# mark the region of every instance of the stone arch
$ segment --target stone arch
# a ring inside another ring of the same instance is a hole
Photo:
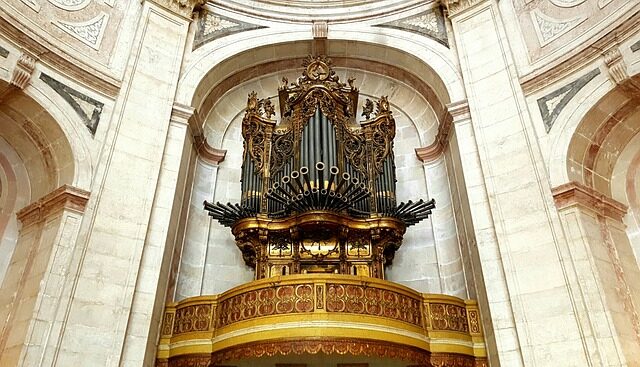
[[[640,265],[640,201],[638,197],[640,162],[640,89],[634,86],[640,81],[640,75],[636,76],[622,85],[615,85],[609,88],[583,116],[572,131],[566,147],[566,180],[576,182],[627,207],[627,212],[623,219],[628,237],[635,255],[636,260]]]
[[[211,147],[228,150],[224,163],[212,168],[196,163],[192,208],[201,208],[202,199],[218,201],[234,201],[238,195],[236,186],[240,178],[229,171],[240,167],[237,153],[242,151],[242,142],[228,139],[232,135],[237,140],[239,136],[239,125],[249,89],[255,89],[261,98],[273,97],[282,76],[290,72],[289,81],[299,76],[303,59],[313,52],[308,27],[291,26],[292,30],[261,30],[260,35],[251,31],[229,36],[201,47],[189,55],[178,87],[177,102],[193,106],[198,111],[205,138]],[[434,144],[441,124],[451,118],[446,105],[465,98],[464,89],[452,51],[434,41],[425,38],[407,37],[397,30],[380,30],[367,26],[365,31],[345,27],[333,29],[326,44],[326,52],[342,79],[353,72],[363,76],[355,83],[367,83],[372,80],[393,80],[400,86],[395,93],[398,98],[389,98],[405,116],[422,117],[430,123],[423,123],[407,118],[409,126],[418,138],[408,149],[405,157],[412,162],[411,174],[419,176],[421,186],[411,185],[411,191],[419,190],[423,196],[429,195],[425,175],[427,169],[416,158],[414,148]],[[189,215],[177,284],[176,299],[202,294],[218,293],[250,279],[252,274],[238,270],[244,265],[227,230],[209,221],[204,213],[193,209]],[[455,222],[449,221],[453,229],[433,229],[431,222],[423,228],[414,228],[413,243],[427,244],[419,257],[429,258],[431,269],[421,271],[417,278],[400,275],[397,279],[422,291],[466,296],[467,292],[461,262],[461,255],[456,236]],[[447,237],[441,241],[450,259],[451,274],[442,275],[438,260],[436,241],[426,240],[435,236]],[[378,96],[388,94],[379,85],[375,91],[361,90],[362,95]],[[431,170],[444,170],[436,175],[447,178],[446,164],[430,167]],[[198,223],[206,229],[199,234],[191,223]],[[431,184],[450,196],[449,188]],[[415,266],[415,257],[406,259]],[[231,269],[228,264],[236,264],[238,269]],[[205,187],[216,181],[213,189]],[[226,180],[228,185],[220,184]]]
[[[0,178],[2,204],[0,216],[0,256],[7,261],[0,263],[0,285],[19,238],[20,225],[16,217],[16,213],[30,204],[64,185],[89,189],[92,174],[91,161],[87,148],[77,130],[73,128],[74,122],[48,95],[39,89],[37,82],[24,90],[17,89],[0,80],[0,89],[5,91],[0,102]]]
[[[196,50],[189,56],[178,86],[176,102],[191,105],[205,115],[212,101],[207,102],[207,98],[221,82],[237,72],[239,64],[247,70],[257,70],[259,65],[272,63],[289,59],[290,66],[298,67],[298,60],[311,53],[311,41],[308,26],[291,25],[291,30],[285,31],[278,28],[262,29],[259,34],[253,31],[245,32],[225,37],[224,41],[211,43]],[[435,41],[428,38],[403,37],[403,32],[378,28],[367,27],[363,29],[345,27],[331,32],[327,45],[327,55],[337,61],[342,58],[350,60],[352,68],[356,62],[377,62],[387,66],[398,65],[400,70],[407,72],[433,88],[433,92],[443,106],[453,101],[464,100],[465,94],[462,79],[457,69],[455,58],[452,51]],[[275,70],[288,68],[281,65]]]

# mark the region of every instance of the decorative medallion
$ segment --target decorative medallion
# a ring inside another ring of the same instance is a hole
[[[630,46],[631,51],[634,52],[638,52],[636,51],[640,50],[640,40],[636,42]]]
[[[550,0],[551,3],[556,6],[565,8],[574,7],[579,5],[585,2],[587,0]]]
[[[86,44],[95,49],[99,49],[100,43],[102,39],[108,22],[109,16],[108,14],[103,12],[94,18],[85,22],[79,23],[73,23],[62,21],[57,21],[55,24],[62,29],[74,37]]]
[[[9,51],[1,46],[0,47],[0,57],[5,58],[7,58],[9,54]]]
[[[71,106],[80,117],[92,135],[95,135],[96,130],[99,123],[104,104],[58,81],[43,73],[42,73],[39,78],[57,92]]]
[[[264,28],[266,27],[253,24],[225,17],[219,14],[215,14],[209,10],[202,9],[197,24],[197,26],[193,48],[196,49],[213,40],[229,35],[241,32]]]
[[[552,92],[537,100],[538,105],[540,110],[547,133],[550,131],[559,114],[568,103],[584,86],[598,75],[600,74],[600,69],[596,69],[568,84]]]
[[[530,13],[538,36],[541,47],[546,45],[563,35],[586,19],[585,17],[577,17],[567,20],[559,20],[548,16],[538,10],[536,10]]]
[[[69,11],[75,11],[80,10],[86,7],[90,4],[91,0],[47,0],[51,3],[57,7]]]
[[[435,7],[419,14],[402,19],[386,23],[375,25],[377,27],[392,28],[417,33],[433,39],[447,47],[449,46],[443,13],[441,7]]]

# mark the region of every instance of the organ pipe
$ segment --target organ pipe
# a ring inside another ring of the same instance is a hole
[[[430,216],[436,202],[421,200],[396,204],[396,182],[393,143],[396,125],[386,96],[375,102],[367,100],[363,109],[364,121],[357,121],[358,90],[351,84],[342,83],[324,58],[308,58],[304,75],[291,85],[287,81],[279,88],[280,115],[286,118],[279,123],[272,119],[273,109],[269,100],[259,100],[255,91],[249,95],[246,112],[242,122],[244,145],[241,179],[242,198],[239,204],[205,202],[204,206],[211,216],[222,224],[231,227],[247,264],[256,267],[256,278],[270,276],[270,267],[291,269],[289,274],[300,273],[305,263],[323,262],[322,268],[332,269],[331,261],[341,262],[333,271],[350,272],[349,255],[344,253],[332,260],[329,254],[307,257],[303,240],[317,235],[330,242],[340,238],[340,250],[354,245],[350,232],[366,239],[365,246],[372,246],[379,240],[380,250],[370,247],[367,259],[359,258],[356,264],[369,264],[369,276],[384,277],[383,264],[390,261],[406,228]],[[269,246],[289,246],[290,258],[271,258]],[[317,215],[308,227],[297,224],[304,216]],[[387,225],[392,227],[377,232],[372,230]],[[382,222],[371,219],[386,218]],[[287,238],[283,242],[276,238]]]

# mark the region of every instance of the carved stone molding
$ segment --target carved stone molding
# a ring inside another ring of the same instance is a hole
[[[23,53],[14,68],[10,84],[20,89],[24,89],[30,82],[33,73],[35,69],[36,58],[26,53]]]
[[[207,0],[146,0],[157,4],[167,9],[168,10],[185,17],[191,19],[194,9],[205,4]]]
[[[441,2],[446,9],[449,17],[453,17],[478,4],[479,4],[484,2],[488,0],[441,0]]]
[[[213,165],[218,165],[223,162],[226,156],[227,151],[222,149],[218,149],[213,147],[209,145],[205,138],[201,136],[196,136],[195,141],[199,157],[206,162]]]
[[[600,215],[622,222],[622,219],[627,211],[627,206],[589,187],[583,185],[577,182],[570,182],[551,189],[557,209],[561,209],[576,205]]]
[[[467,100],[461,100],[447,105],[447,113],[439,126],[438,132],[434,142],[430,146],[414,149],[419,160],[425,163],[431,162],[437,159],[446,149],[448,145],[449,137],[451,130],[452,124],[458,121],[466,120],[470,118],[469,106]]]
[[[547,134],[550,131],[559,115],[575,95],[593,79],[600,74],[600,69],[595,69],[590,72],[567,84],[553,91],[538,99],[537,102]]]
[[[183,104],[175,103],[172,110],[171,121],[175,123],[183,124],[188,126],[194,140],[194,144],[200,158],[206,162],[215,165],[220,164],[226,158],[226,150],[218,149],[210,146],[203,135],[202,120],[197,110],[192,107]]]
[[[621,84],[630,77],[627,71],[627,66],[621,53],[619,48],[617,46],[603,53],[604,61],[608,68],[610,76],[616,84]]]
[[[312,25],[312,34],[313,38],[327,38],[328,34],[328,25],[326,21],[314,21]]]
[[[65,209],[82,213],[85,209],[90,193],[87,191],[65,184],[31,204],[22,209],[16,213],[17,219],[25,226],[36,223],[47,218],[50,215]]]

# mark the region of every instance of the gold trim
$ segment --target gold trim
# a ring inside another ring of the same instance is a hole
[[[218,295],[194,297],[166,306],[157,356],[159,360],[204,353],[219,353],[251,343],[270,343],[284,338],[313,339],[324,343],[339,338],[348,338],[354,341],[373,340],[377,343],[386,341],[409,348],[415,348],[423,353],[452,353],[473,359],[486,357],[477,302],[444,295],[423,294],[401,285],[375,278],[329,274],[299,274],[262,279],[245,284]]]

